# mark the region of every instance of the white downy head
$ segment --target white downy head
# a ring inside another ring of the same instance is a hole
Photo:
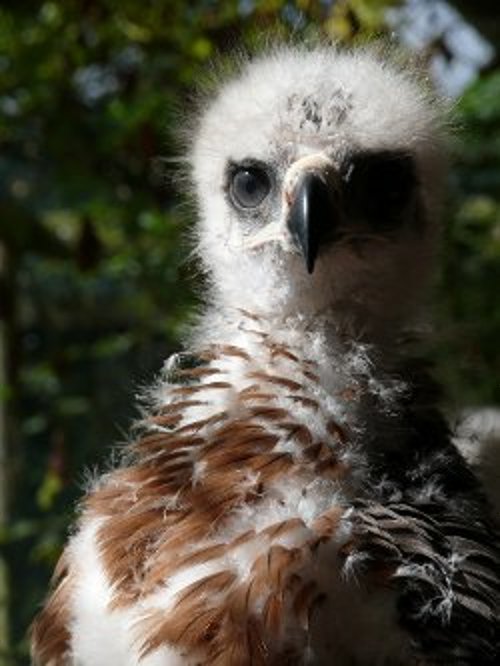
[[[267,317],[285,318],[296,315],[310,319],[326,312],[338,323],[362,332],[388,330],[405,322],[414,310],[429,275],[439,226],[437,221],[445,164],[443,144],[443,108],[422,85],[415,73],[387,62],[370,49],[343,51],[330,47],[282,47],[241,65],[238,75],[220,85],[201,115],[191,143],[191,163],[199,210],[197,251],[212,285],[215,304],[218,309],[244,308]]]

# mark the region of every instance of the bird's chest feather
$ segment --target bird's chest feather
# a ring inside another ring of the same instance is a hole
[[[91,587],[102,587],[102,621],[120,621],[128,627],[134,650],[147,661],[173,646],[187,663],[226,664],[330,663],[331,657],[354,659],[346,633],[371,621],[363,610],[363,594],[342,583],[342,571],[351,550],[351,501],[359,494],[366,461],[358,442],[364,428],[361,413],[363,382],[348,374],[347,367],[320,366],[312,350],[300,350],[256,331],[250,345],[215,345],[192,357],[182,356],[170,364],[169,381],[160,384],[153,413],[146,418],[124,466],[103,478],[87,499],[80,536],[75,537],[73,548],[93,551],[80,569],[83,577],[99,575],[99,582],[80,587],[73,607],[80,608]],[[396,630],[390,640],[390,649],[379,644],[373,663],[385,663],[385,656],[402,642]],[[380,597],[379,626],[391,621],[392,606]],[[360,654],[373,651],[368,635]],[[77,623],[85,614],[77,611]]]
[[[401,504],[380,505],[382,490],[370,479],[371,447],[378,445],[367,426],[385,433],[384,441],[390,453],[400,432],[397,404],[406,389],[400,381],[374,377],[366,350],[358,345],[331,363],[312,338],[302,348],[291,335],[288,343],[257,328],[228,344],[210,346],[193,356],[182,355],[171,361],[155,393],[153,410],[145,418],[120,467],[102,478],[86,499],[80,529],[68,547],[59,604],[67,619],[65,649],[72,653],[71,664],[165,666],[184,665],[243,666],[295,664],[382,666],[423,663],[399,619],[402,596],[394,594],[394,580],[425,578],[429,599],[449,597],[453,554],[442,536],[436,537],[434,524]],[[112,631],[114,642],[104,639]]]

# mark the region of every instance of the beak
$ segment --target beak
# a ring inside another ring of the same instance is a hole
[[[298,183],[295,189],[294,199],[290,209],[287,222],[288,228],[296,244],[303,255],[308,273],[312,275],[321,243],[332,236],[339,214],[338,208],[335,203],[335,199],[327,183],[319,174],[312,172],[307,172]]]

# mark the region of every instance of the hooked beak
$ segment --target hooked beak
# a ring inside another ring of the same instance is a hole
[[[312,275],[321,244],[331,236],[339,216],[338,208],[335,202],[335,198],[328,185],[321,176],[313,172],[307,172],[301,179],[295,189],[294,199],[288,215],[287,224],[290,232],[304,259],[308,273]]]

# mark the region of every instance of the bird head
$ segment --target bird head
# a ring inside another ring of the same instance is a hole
[[[412,314],[427,281],[438,234],[438,215],[445,165],[443,145],[443,109],[412,72],[389,63],[368,49],[344,52],[328,46],[314,49],[286,47],[241,64],[237,75],[221,84],[214,95],[206,101],[192,139],[191,164],[199,210],[197,233],[198,253],[211,281],[214,300],[222,308],[244,308],[268,317],[315,317],[326,312],[338,323],[356,327],[359,331],[391,329]]]

